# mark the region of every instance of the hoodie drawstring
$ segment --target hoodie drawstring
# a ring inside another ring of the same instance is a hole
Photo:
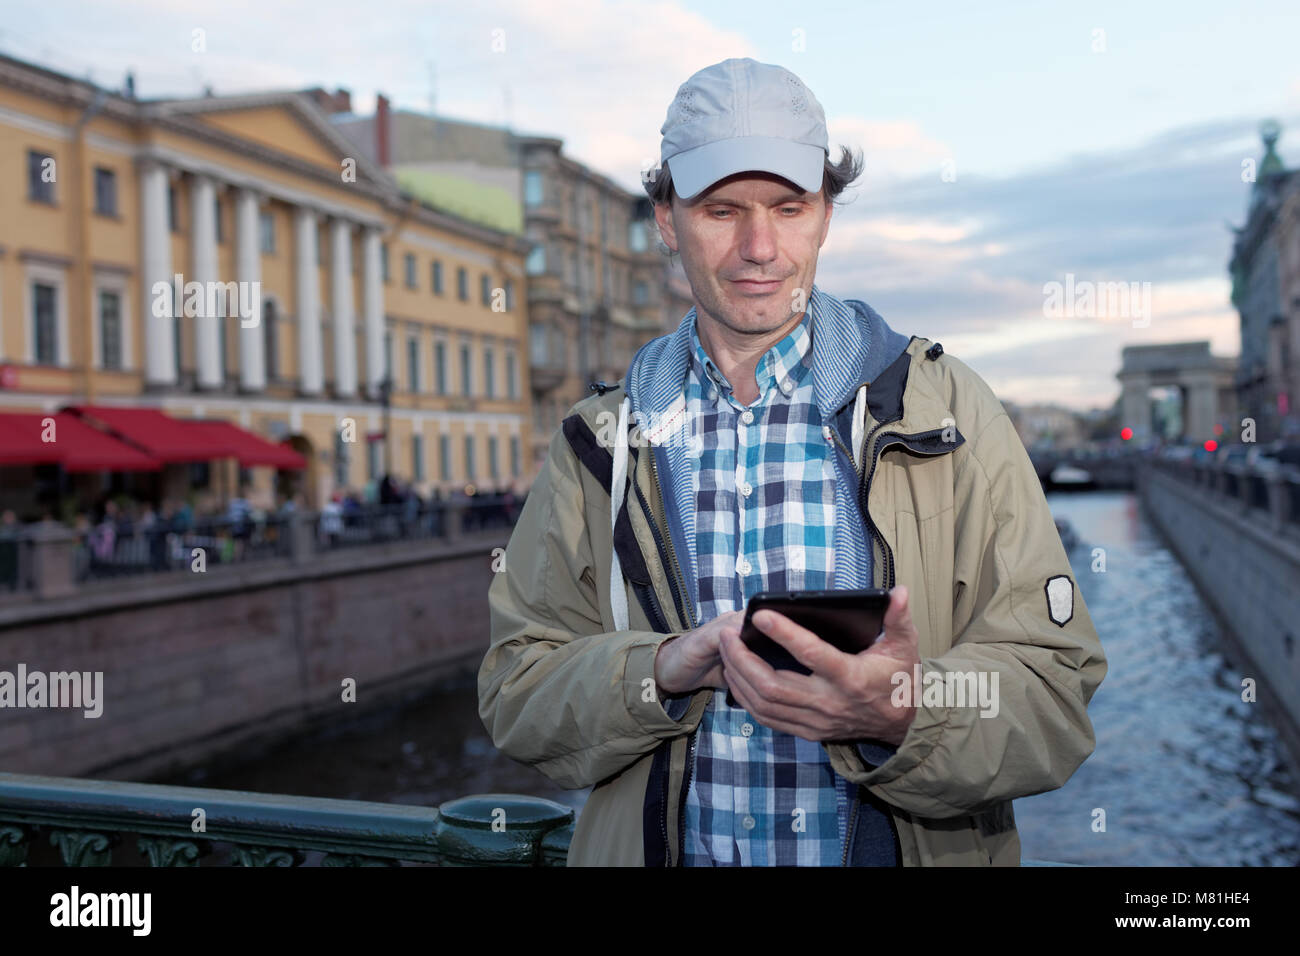
[[[626,396],[620,405],[619,418],[615,435],[611,487],[611,523],[612,535],[623,503],[627,469],[628,448],[626,431],[631,398]],[[623,584],[623,573],[616,547],[611,547],[610,597],[616,631],[628,630],[629,618],[626,589]]]
[[[868,386],[864,384],[859,388],[854,408],[851,429],[851,447],[859,473],[863,466],[863,454],[862,441],[865,425],[866,393]]]

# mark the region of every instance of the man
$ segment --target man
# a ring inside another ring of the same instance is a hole
[[[492,635],[479,675],[480,713],[497,747],[569,788],[593,786],[570,844],[569,865],[1017,865],[1020,851],[1010,801],[1061,786],[1095,747],[1086,706],[1106,672],[1103,653],[1031,464],[1004,410],[984,381],[935,342],[894,332],[868,305],[829,296],[814,284],[818,251],[828,235],[833,201],[861,167],[848,153],[831,165],[823,109],[797,77],[778,67],[732,58],[694,74],[679,90],[662,129],[661,167],[649,187],[664,244],[680,255],[696,304],[677,330],[642,347],[624,380],[575,405],[552,443],[489,593]],[[883,634],[866,652],[846,655],[774,611],[755,615],[754,623],[812,670],[811,676],[774,671],[738,640],[745,602],[758,591],[873,587],[892,588]],[[977,686],[994,690],[983,708],[953,691]]]

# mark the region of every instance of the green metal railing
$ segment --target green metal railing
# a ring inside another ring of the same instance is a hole
[[[122,782],[0,773],[0,867],[28,865],[28,852],[39,839],[56,848],[63,865],[78,867],[122,865],[133,835],[137,861],[152,866],[198,866],[203,858],[211,865],[298,866],[318,852],[323,866],[397,866],[403,864],[494,866],[564,866],[573,832],[574,810],[548,799],[510,794],[484,794],[453,799],[434,809],[405,805]],[[1071,864],[1025,859],[1023,866],[1067,866]]]
[[[106,866],[130,862],[113,854],[131,849],[127,837],[134,836],[135,851],[151,866],[197,866],[202,857],[244,866],[294,866],[302,864],[310,851],[322,852],[321,866],[395,866],[405,862],[441,865],[565,866],[574,817],[573,809],[543,798],[504,794],[485,794],[454,799],[435,809],[403,805],[109,781],[0,773],[0,866],[24,866],[35,840],[47,840],[67,866]]]

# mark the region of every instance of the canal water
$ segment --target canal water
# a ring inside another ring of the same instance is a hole
[[[1062,789],[1014,801],[1024,858],[1091,865],[1300,865],[1300,799],[1282,758],[1281,742],[1257,705],[1240,701],[1242,671],[1225,661],[1216,623],[1182,568],[1141,513],[1135,495],[1125,492],[1049,493],[1053,514],[1068,521],[1080,539],[1070,554],[1075,576],[1106,650],[1109,672],[1089,707],[1097,739],[1096,750]],[[433,806],[466,793],[515,792],[548,797],[580,810],[588,791],[564,791],[536,772],[497,753],[479,720],[472,673],[430,695],[330,730],[305,735],[238,765],[198,769],[164,783]],[[1095,548],[1104,549],[1104,571],[1093,569]]]

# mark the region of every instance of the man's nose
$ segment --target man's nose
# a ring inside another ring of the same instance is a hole
[[[762,210],[746,218],[740,248],[740,255],[749,262],[769,262],[777,256],[776,228],[766,210]]]

